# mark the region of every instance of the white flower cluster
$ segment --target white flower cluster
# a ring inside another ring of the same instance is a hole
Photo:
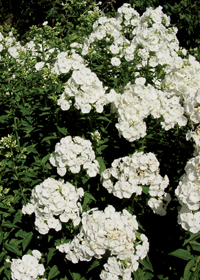
[[[138,260],[145,258],[149,249],[149,245],[146,235],[137,233],[138,227],[136,216],[130,214],[125,208],[122,213],[116,212],[113,206],[109,205],[104,211],[101,211],[96,208],[82,214],[82,227],[80,232],[71,242],[62,244],[56,247],[61,252],[66,253],[66,258],[76,264],[79,260],[84,261],[90,261],[94,257],[100,259],[106,253],[106,249],[110,251],[111,256],[116,256],[117,259],[129,262],[130,263],[131,271],[137,270],[138,266]]]
[[[57,59],[51,71],[57,74],[67,73],[71,70],[72,74],[66,84],[65,89],[58,101],[58,104],[62,110],[68,110],[74,101],[75,107],[83,113],[89,113],[93,107],[97,112],[101,113],[105,105],[110,103],[112,109],[119,117],[116,126],[121,137],[121,135],[131,142],[136,140],[146,135],[146,124],[143,120],[151,114],[155,118],[163,117],[161,124],[163,129],[168,130],[172,128],[177,124],[184,127],[187,123],[187,119],[184,114],[190,116],[197,121],[198,119],[198,100],[190,101],[194,99],[194,94],[200,86],[199,77],[200,69],[200,65],[191,54],[188,59],[183,59],[178,55],[179,47],[179,43],[176,37],[177,28],[169,28],[170,20],[162,11],[160,6],[154,10],[149,7],[141,17],[129,4],[124,4],[117,12],[116,18],[108,18],[102,15],[93,25],[93,30],[89,37],[84,39],[84,44],[74,43],[70,46],[71,50],[58,53]],[[145,86],[145,79],[136,74],[137,77],[133,86],[129,83],[124,89],[123,94],[117,94],[112,88],[110,93],[106,93],[107,87],[104,86],[95,73],[88,68],[87,54],[94,56],[97,48],[101,51],[99,44],[102,39],[106,40],[107,48],[103,50],[111,57],[111,64],[115,67],[112,67],[108,75],[112,75],[112,69],[120,66],[122,59],[130,62],[139,57],[139,62],[136,67],[137,73],[148,65],[151,71],[156,71],[156,67],[162,65],[165,76],[164,80],[158,79],[156,76],[152,79],[156,86],[154,87],[149,84]],[[77,48],[82,49],[81,56],[77,53]],[[39,68],[43,66],[41,62],[36,66]],[[192,108],[191,102],[195,103]],[[183,50],[182,54],[187,54]],[[193,115],[190,110],[194,111]]]
[[[55,149],[55,157],[52,153],[49,160],[51,164],[55,167],[57,167],[57,172],[60,176],[64,176],[67,171],[67,166],[71,172],[75,174],[80,172],[81,168],[81,165],[83,165],[83,169],[86,169],[87,174],[91,177],[95,177],[99,172],[99,164],[97,160],[95,160],[95,154],[92,149],[92,145],[90,141],[82,138],[78,136],[72,138],[71,136],[66,136],[60,140],[60,142],[56,144]]]
[[[103,171],[101,175],[102,181],[103,186],[108,190],[108,192],[119,198],[130,198],[132,194],[141,195],[142,193],[142,185],[149,185],[149,189],[148,194],[152,197],[147,204],[152,208],[153,212],[162,215],[166,215],[166,208],[171,199],[169,194],[165,193],[164,189],[168,186],[169,182],[167,175],[163,178],[159,173],[159,163],[154,154],[152,153],[145,154],[142,152],[136,152],[131,156],[127,156],[122,158],[116,159],[112,162],[112,167],[107,169]]]
[[[110,44],[109,48],[109,52],[114,55],[114,60],[118,59],[114,64],[114,66],[120,66],[120,58],[124,57],[128,61],[133,60],[136,55],[140,57],[141,61],[139,67],[145,66],[147,63],[148,57],[150,66],[155,67],[160,64],[163,65],[168,63],[170,70],[176,62],[174,61],[178,59],[176,52],[179,48],[179,43],[176,37],[177,28],[167,28],[170,22],[169,18],[162,11],[162,7],[160,6],[154,10],[152,8],[148,8],[144,14],[140,17],[139,13],[132,8],[130,4],[123,4],[123,6],[118,9],[116,18],[100,17],[93,25],[93,31],[88,38],[85,39],[82,51],[82,55],[86,55],[93,47],[93,51],[95,51],[95,47],[100,39],[106,38],[108,44]],[[111,62],[113,65],[113,58],[111,58]],[[132,38],[130,41],[127,37]]]
[[[161,106],[162,109],[161,112],[162,117],[163,115],[164,121],[161,122],[161,125],[163,129],[168,130],[172,128],[177,124],[180,126],[185,126],[187,123],[187,119],[184,115],[184,109],[181,105],[180,103],[181,99],[180,97],[176,96],[167,97],[167,93],[166,96],[160,96]]]
[[[160,102],[158,101],[157,96],[156,90],[151,86],[146,87],[146,86],[140,84],[136,84],[132,85],[129,83],[124,89],[123,94],[115,94],[115,98],[112,104],[112,113],[116,113],[119,117],[118,118],[118,123],[115,125],[119,132],[119,136],[123,136],[126,139],[131,142],[136,140],[146,135],[146,124],[144,120],[151,112],[151,106],[153,111],[154,105],[160,106]],[[114,93],[112,90],[111,94],[113,95]],[[151,92],[151,94],[148,93]]]
[[[71,70],[77,70],[83,66],[84,66],[84,60],[81,56],[77,54],[75,50],[72,49],[71,54],[69,51],[61,52],[58,53],[56,63],[55,61],[54,65],[52,69],[52,72],[58,74],[58,75],[67,73]]]
[[[19,64],[24,65],[25,61],[24,58],[20,58],[20,54],[26,55],[27,57],[28,53],[31,57],[31,61],[35,61],[35,70],[40,71],[44,66],[46,62],[46,66],[50,65],[47,62],[51,56],[55,49],[50,46],[49,46],[48,42],[45,42],[39,34],[37,38],[35,37],[32,41],[28,42],[23,46],[18,42],[16,40],[13,36],[12,32],[9,32],[9,36],[4,38],[2,34],[0,32],[0,41],[2,41],[2,44],[0,44],[0,52],[5,49],[7,49],[7,54],[8,56],[16,59],[16,62],[21,63]],[[39,59],[43,61],[37,62],[37,61]],[[26,63],[26,68],[27,66],[27,61]]]
[[[83,210],[79,201],[80,201],[84,194],[83,188],[76,189],[73,185],[68,182],[64,183],[64,181],[58,181],[52,178],[48,178],[42,183],[36,186],[32,191],[30,202],[22,208],[22,214],[29,214],[35,213],[35,226],[40,234],[47,234],[49,231],[49,229],[54,229],[57,231],[61,230],[62,226],[61,222],[66,223],[70,220],[72,220],[74,226],[77,226],[81,222],[80,213]]]
[[[12,280],[26,280],[24,279],[33,280],[39,279],[43,280],[46,280],[46,278],[39,278],[39,276],[43,276],[45,271],[45,269],[43,265],[41,264],[39,264],[39,259],[40,261],[42,255],[41,254],[38,250],[34,250],[33,249],[32,254],[33,255],[27,254],[22,257],[22,259],[12,259],[11,268],[11,276]]]
[[[195,124],[196,124],[200,123],[200,88],[196,93],[195,95],[188,97],[185,103],[185,109],[186,113],[189,117],[190,121]]]
[[[158,118],[163,116],[164,120],[161,124],[164,129],[167,130],[173,127],[177,123],[181,126],[185,126],[187,122],[187,118],[183,116],[184,112],[184,108],[180,105],[179,101],[179,97],[174,96],[169,98],[165,97],[165,93],[160,90],[156,90],[152,85],[144,86],[146,79],[141,77],[136,79],[135,84],[128,83],[124,89],[123,94],[117,94],[112,90],[107,96],[107,100],[113,100],[111,109],[113,113],[117,113],[118,117],[118,123],[115,125],[119,132],[119,135],[122,136],[130,142],[134,141],[146,135],[146,124],[143,120],[151,114],[154,118]]]
[[[102,83],[98,78],[96,74],[94,73],[88,68],[83,65],[78,69],[73,71],[71,78],[68,81],[64,91],[60,98],[58,100],[58,105],[60,105],[62,110],[68,110],[72,102],[71,98],[75,99],[74,107],[79,110],[83,113],[89,113],[93,105],[100,114],[103,110],[103,106],[107,103],[105,96],[105,90]]]
[[[187,132],[186,137],[186,139],[187,141],[191,139],[191,137],[194,141],[195,142],[194,147],[195,151],[194,149],[194,154],[192,155],[196,156],[200,154],[200,125],[198,125],[195,130],[195,131],[192,130]]]
[[[179,63],[174,64],[174,68],[171,72],[167,74],[162,82],[162,86],[165,87],[165,91],[169,96],[174,95],[182,97],[182,99],[186,100],[188,98],[194,97],[197,91],[200,87],[200,81],[199,77],[200,73],[200,63],[192,56],[190,54],[188,59],[181,59],[179,56]]]
[[[130,261],[122,261],[113,256],[114,257],[109,257],[106,264],[104,264],[104,270],[101,271],[100,278],[103,280],[113,280],[111,279],[117,280],[121,279],[128,280],[132,280],[133,278],[131,276],[132,271],[136,271],[139,264],[137,263],[135,263],[135,265],[134,269],[133,269]],[[142,238],[142,235],[141,236]]]
[[[158,118],[162,116],[164,119],[161,123],[162,129],[168,130],[174,127],[177,122],[179,126],[185,126],[187,123],[187,119],[184,115],[184,108],[180,104],[180,98],[176,96],[168,97],[162,90],[156,90],[152,85],[144,86],[142,83],[144,78],[137,78],[134,85],[129,84],[125,87],[122,95],[118,94],[113,102],[112,107],[113,112],[115,112],[119,115],[118,122],[116,126],[119,132],[119,135],[124,135],[122,136],[131,142],[136,140],[146,135],[146,124],[143,120],[151,114],[154,118]]]
[[[176,196],[177,196],[182,207],[178,215],[178,223],[186,230],[196,233],[200,231],[200,211],[198,211],[200,208],[200,155],[198,155],[190,159],[187,163],[185,167],[185,174],[181,178],[178,186],[175,191]]]

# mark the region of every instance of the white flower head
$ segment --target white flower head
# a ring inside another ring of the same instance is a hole
[[[119,66],[121,63],[120,59],[116,57],[112,57],[111,62],[112,65],[115,66]]]
[[[43,62],[39,62],[35,64],[35,67],[37,71],[43,70],[41,69],[43,68],[45,63]]]

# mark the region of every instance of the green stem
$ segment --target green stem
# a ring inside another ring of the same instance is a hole
[[[20,149],[20,143],[18,134],[17,129],[17,122],[16,121],[17,117],[14,117],[14,128],[17,140],[17,143]]]
[[[56,117],[56,123],[58,127],[59,121],[59,112],[60,108],[56,108],[56,115],[55,113]],[[59,130],[58,131],[59,137],[61,140],[62,136]]]

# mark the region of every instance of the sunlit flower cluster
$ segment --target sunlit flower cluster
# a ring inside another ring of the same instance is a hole
[[[147,132],[146,120],[149,116],[155,119],[160,119],[161,128],[167,131],[177,126],[182,127],[188,123],[196,126],[196,131],[187,131],[186,140],[193,138],[195,145],[194,157],[189,160],[185,167],[185,173],[181,178],[175,193],[181,205],[178,215],[178,222],[185,230],[195,233],[200,231],[200,128],[200,65],[191,54],[186,58],[187,53],[183,49],[181,58],[179,44],[176,37],[177,29],[170,27],[170,19],[162,11],[162,6],[155,9],[148,8],[142,16],[128,4],[124,4],[117,12],[115,18],[108,18],[104,15],[94,22],[92,33],[80,44],[75,42],[61,49],[52,47],[48,41],[43,41],[41,33],[23,46],[15,38],[11,31],[6,39],[0,32],[0,52],[7,50],[5,53],[8,58],[24,66],[26,57],[32,62],[31,71],[45,71],[47,67],[53,76],[59,81],[58,92],[61,84],[62,91],[57,100],[57,104],[63,111],[67,111],[73,106],[83,114],[89,114],[93,109],[99,114],[103,112],[106,105],[110,105],[110,115],[117,120],[115,124],[119,137],[123,136],[130,143],[146,136]],[[89,261],[93,258],[101,259],[109,251],[110,255],[100,275],[101,279],[131,280],[131,274],[138,269],[140,260],[145,258],[149,250],[149,243],[146,235],[138,233],[138,223],[135,215],[131,215],[126,209],[118,213],[112,205],[107,206],[104,211],[94,208],[82,213],[81,199],[84,195],[84,190],[62,180],[58,181],[52,178],[48,178],[32,190],[30,202],[22,207],[22,214],[35,214],[35,228],[42,235],[47,234],[52,229],[59,232],[62,228],[62,223],[67,223],[70,219],[75,227],[81,223],[80,232],[68,243],[63,242],[55,248],[66,255],[66,259],[76,263],[80,261]],[[112,162],[111,167],[104,170],[105,162],[102,154],[97,161],[91,142],[78,136],[73,137],[69,135],[59,141],[49,159],[52,166],[56,167],[58,175],[62,177],[70,172],[79,176],[94,177],[100,174],[103,187],[111,194],[120,199],[127,199],[144,194],[148,196],[148,205],[153,212],[161,216],[167,215],[166,209],[171,200],[170,194],[165,192],[170,180],[166,174],[163,178],[160,174],[159,162],[153,153],[137,152],[131,155],[116,159]],[[11,276],[13,280],[37,279],[45,273],[43,265],[38,263],[42,255],[38,250],[33,250],[31,255],[24,255],[21,260],[12,259]],[[18,143],[9,136],[0,139],[0,154],[5,148],[16,148]],[[96,148],[102,146],[104,129],[102,135],[96,129],[101,127],[92,127],[91,138],[96,144]],[[104,58],[105,69],[95,61]],[[43,24],[43,29],[49,28],[46,20]],[[125,73],[130,71],[131,75],[126,77]],[[104,171],[100,173],[100,162]],[[10,153],[4,156],[11,158]],[[97,116],[105,119],[111,122],[108,118]],[[13,93],[18,91],[14,88]]]
[[[82,165],[84,170],[85,168],[87,173],[90,177],[95,177],[99,172],[99,164],[97,160],[95,160],[95,154],[92,149],[92,145],[90,141],[77,136],[73,138],[70,136],[66,136],[60,140],[60,142],[56,144],[55,149],[55,155],[51,154],[50,159],[50,163],[55,167],[57,167],[57,172],[60,176],[64,176],[67,171],[67,167],[73,174],[80,173]]]
[[[160,6],[156,9],[148,8],[146,12],[140,17],[139,13],[132,8],[130,4],[124,4],[117,12],[116,18],[100,17],[93,25],[93,31],[88,38],[85,39],[82,51],[83,56],[93,49],[94,53],[97,46],[98,48],[98,41],[106,38],[108,45],[110,44],[109,48],[109,52],[114,55],[116,61],[116,57],[118,60],[114,64],[117,68],[120,64],[120,58],[124,57],[128,61],[133,60],[135,56],[139,56],[141,60],[139,67],[146,65],[148,58],[150,58],[149,63],[153,68],[159,64],[163,65],[168,63],[171,67],[174,57],[178,57],[175,51],[179,50],[179,43],[176,37],[177,28],[167,28],[170,22],[169,18],[162,11],[162,7]],[[112,57],[111,64],[113,65],[113,59]]]
[[[67,73],[71,70],[80,70],[78,69],[84,66],[84,60],[81,56],[77,54],[75,50],[72,49],[72,52],[67,51],[63,52],[59,52],[57,56],[57,59],[52,68],[52,72],[58,74],[58,75]],[[72,44],[71,47],[75,46],[77,45]]]
[[[200,122],[200,88],[196,93],[195,95],[188,97],[185,103],[185,109],[186,113],[189,117],[190,121],[195,124],[199,124]]]
[[[84,261],[90,261],[93,257],[100,259],[106,253],[106,249],[110,251],[111,256],[116,256],[118,260],[128,261],[131,267],[131,271],[137,270],[138,266],[138,260],[145,258],[149,249],[149,245],[146,235],[137,233],[138,225],[136,218],[136,216],[132,215],[125,209],[121,212],[116,212],[113,206],[109,205],[104,211],[101,211],[96,208],[82,214],[82,227],[79,234],[69,243],[64,243],[56,247],[58,250],[66,254],[66,258],[76,264],[79,260]]]
[[[46,278],[40,278],[40,276],[43,276],[45,271],[43,264],[39,264],[39,260],[40,260],[42,256],[40,252],[37,250],[33,250],[31,255],[29,254],[24,255],[22,258],[23,259],[12,259],[11,268],[11,276],[12,280],[18,280],[22,279],[35,280],[37,279],[46,280]]]
[[[186,140],[190,140],[192,138],[195,143],[194,144],[194,156],[196,156],[200,154],[200,125],[198,125],[195,130],[188,131],[186,135]]]
[[[136,152],[131,156],[127,156],[122,158],[116,159],[112,162],[112,167],[105,170],[101,174],[103,186],[108,190],[108,192],[119,198],[130,198],[132,194],[141,195],[143,190],[142,185],[148,185],[149,189],[148,194],[152,197],[149,201],[148,204],[152,209],[155,213],[161,215],[166,215],[166,207],[170,200],[171,200],[170,195],[165,193],[165,188],[169,185],[169,180],[167,176],[163,178],[159,173],[159,163],[154,154],[152,153],[145,154],[142,152]]]
[[[102,83],[98,78],[96,74],[94,73],[88,68],[83,65],[81,65],[80,69],[74,70],[71,77],[68,81],[66,86],[64,92],[58,101],[58,105],[60,105],[62,110],[68,110],[71,106],[73,97],[75,99],[74,106],[76,109],[81,110],[82,113],[89,113],[94,105],[97,112],[102,113],[103,107],[107,103],[105,97],[105,90]]]
[[[187,163],[185,167],[185,171],[186,173],[182,176],[178,186],[175,191],[176,196],[178,197],[179,201],[182,206],[182,208],[179,213],[178,220],[179,224],[181,224],[184,229],[189,230],[192,232],[196,233],[196,232],[200,231],[200,211],[198,211],[200,208],[200,179],[199,181],[200,175],[200,155],[197,155],[197,156],[190,159]]]
[[[68,182],[64,183],[64,181],[58,181],[52,178],[48,178],[42,183],[36,186],[32,191],[30,202],[26,205],[23,206],[22,211],[23,214],[29,214],[35,213],[35,226],[40,234],[47,234],[51,228],[57,231],[61,230],[62,226],[62,223],[66,223],[70,220],[72,220],[74,226],[77,226],[81,222],[80,213],[82,209],[80,201],[84,194],[83,188],[76,189],[73,185]]]
[[[146,118],[151,114],[155,118],[164,117],[163,121],[161,122],[161,126],[166,130],[173,128],[177,123],[181,126],[185,126],[187,122],[187,118],[183,115],[184,113],[184,108],[180,105],[179,101],[179,97],[175,96],[168,98],[162,90],[156,90],[152,85],[144,86],[146,79],[141,77],[136,79],[135,84],[128,83],[123,90],[123,94],[117,94],[112,91],[111,93],[106,96],[109,101],[110,95],[113,97],[112,108],[112,113],[116,113],[119,117],[116,126],[119,132],[119,135],[122,136],[130,142],[134,141],[143,137],[146,136],[146,124],[144,120]]]
[[[188,59],[181,59],[179,56],[179,63],[174,64],[174,70],[167,74],[162,82],[162,86],[164,86],[168,96],[172,96],[176,95],[181,97],[181,100],[187,100],[187,98],[191,98],[194,97],[197,91],[200,87],[200,81],[199,77],[200,73],[200,63],[192,56],[190,54]]]
[[[119,136],[122,136],[131,142],[136,140],[146,135],[146,124],[144,120],[151,114],[154,118],[158,118],[162,117],[161,125],[166,131],[172,128],[177,124],[184,127],[187,123],[187,119],[184,114],[190,115],[191,107],[191,101],[188,97],[188,94],[192,96],[192,92],[199,87],[199,63],[190,54],[189,59],[183,59],[178,55],[179,47],[179,43],[176,37],[177,29],[169,27],[170,19],[162,11],[160,6],[156,9],[148,8],[145,13],[141,16],[132,8],[130,4],[124,4],[117,12],[116,18],[108,18],[102,15],[93,25],[93,30],[89,37],[85,39],[83,45],[76,43],[71,44],[71,51],[59,52],[52,71],[58,75],[72,71],[72,75],[67,82],[63,93],[58,100],[58,104],[62,110],[69,110],[72,104],[83,113],[89,113],[93,107],[97,112],[101,113],[105,105],[110,103],[112,109],[119,117],[116,126],[119,132]],[[155,75],[152,81],[157,87],[151,85],[138,73],[136,75],[135,84],[128,84],[124,88],[122,94],[113,93],[115,89],[111,89],[110,93],[106,93],[107,88],[99,79],[96,74],[86,67],[88,63],[86,55],[95,54],[101,40],[106,40],[107,47],[104,51],[111,57],[111,65],[114,67],[120,67],[122,58],[129,62],[139,57],[139,62],[136,66],[137,73],[145,67],[149,67],[151,71],[156,71],[157,67],[162,65],[165,75],[164,80],[158,79]],[[82,49],[81,56],[76,52],[76,48]],[[194,104],[195,112],[199,109]],[[43,65],[39,62],[39,68]],[[183,54],[186,54],[183,49]]]
[[[108,258],[107,263],[106,262],[103,266],[104,268],[101,272],[100,277],[102,280],[106,280],[111,279],[117,280],[121,279],[120,276],[123,279],[130,280],[132,279],[131,275],[133,271],[135,271],[138,266],[138,262],[136,263],[134,269],[133,269],[131,261],[122,261],[118,259],[114,256]],[[141,236],[142,238],[142,235]]]

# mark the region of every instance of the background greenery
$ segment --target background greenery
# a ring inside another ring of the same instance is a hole
[[[0,24],[8,23],[15,27],[20,35],[23,36],[30,26],[42,24],[44,21],[48,20],[50,25],[53,27],[57,22],[61,23],[63,27],[63,32],[62,36],[65,36],[71,32],[78,26],[83,26],[88,24],[83,19],[82,15],[88,11],[94,3],[99,1],[89,0],[84,1],[64,0],[40,0],[36,1],[32,0],[28,1],[24,0],[0,0]],[[141,14],[145,11],[147,7],[153,7],[155,8],[160,5],[162,6],[165,13],[171,17],[171,24],[175,25],[178,29],[178,33],[177,37],[180,42],[181,46],[191,49],[199,48],[200,42],[200,36],[199,32],[200,28],[200,4],[199,0],[126,0],[101,0],[102,4],[101,8],[104,12],[108,13],[108,12],[112,13],[124,3],[129,3]],[[67,5],[63,7],[62,3],[66,3]]]

